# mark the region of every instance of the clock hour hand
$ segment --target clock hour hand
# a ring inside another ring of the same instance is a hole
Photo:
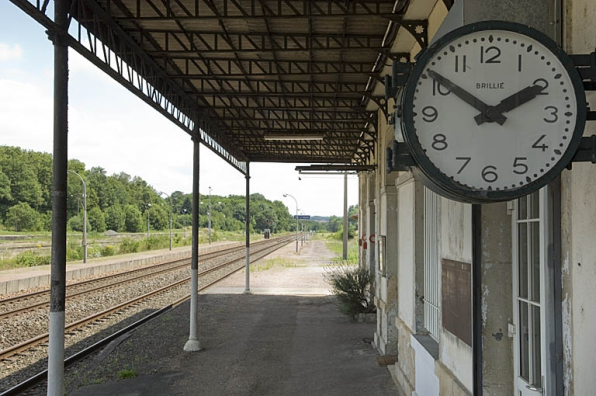
[[[498,105],[493,107],[497,112],[501,113],[508,112],[520,106],[533,99],[542,92],[546,88],[543,86],[537,85],[533,85],[525,88],[517,92],[502,100]],[[475,116],[474,118],[478,125],[480,125],[486,122],[491,122],[491,119],[487,117],[484,113],[482,113]]]
[[[506,120],[506,117],[494,107],[488,105],[451,81],[443,76],[432,70],[427,70],[428,74],[436,81],[450,90],[455,95],[481,112],[481,114],[491,121],[497,122],[499,125],[503,125]]]

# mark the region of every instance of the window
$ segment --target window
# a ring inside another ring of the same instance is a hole
[[[440,197],[433,192],[425,188],[424,201],[424,289],[424,325],[434,339],[438,341],[440,333],[440,316],[441,304],[439,263],[438,244],[439,213]]]

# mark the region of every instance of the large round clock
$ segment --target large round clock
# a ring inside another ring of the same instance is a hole
[[[535,191],[549,182],[565,168],[578,148],[586,119],[586,103],[582,82],[569,57],[551,40],[538,31],[519,24],[497,21],[491,21],[468,25],[448,33],[421,54],[406,86],[402,106],[402,127],[404,138],[417,165],[415,170],[430,188],[450,198],[466,202],[493,202],[513,199]]]

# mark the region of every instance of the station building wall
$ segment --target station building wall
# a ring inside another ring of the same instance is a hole
[[[367,263],[376,270],[374,292],[378,315],[375,344],[382,355],[397,354],[397,362],[389,368],[402,393],[409,395],[469,395],[472,391],[472,349],[469,343],[443,326],[441,313],[436,335],[429,334],[424,314],[424,299],[432,290],[425,290],[425,233],[425,188],[407,172],[386,173],[385,148],[390,146],[393,139],[393,126],[386,123],[384,115],[379,113],[379,138],[376,153],[377,172],[361,175],[361,188],[367,187],[367,207],[363,209],[368,236],[373,233],[386,236],[385,268],[380,272],[376,261],[370,259],[371,249]],[[596,168],[593,164],[575,163],[572,170],[562,172],[560,186],[556,183],[550,188],[561,191],[561,239],[562,257],[560,264],[562,273],[562,297],[552,308],[562,309],[563,375],[563,391],[565,395],[589,395],[596,389],[596,378],[593,374],[596,363],[596,345],[592,340],[596,325],[596,289],[593,285],[596,277]],[[481,265],[483,280],[482,323],[484,395],[510,395],[515,393],[514,358],[514,334],[510,333],[514,312],[513,290],[512,203],[482,205]],[[593,52],[596,45],[596,4],[591,0],[565,0],[560,3],[562,14],[562,36],[557,38],[556,2],[537,0],[520,5],[488,0],[464,2],[469,8],[457,10],[468,23],[501,15],[501,19],[528,23],[560,41],[567,52],[573,54]],[[438,197],[435,218],[436,235],[437,274],[441,280],[444,261],[457,262],[463,266],[472,264],[472,206]],[[429,20],[429,40],[436,33],[447,15],[447,9],[442,1],[411,1],[408,18]],[[419,50],[418,45],[404,33],[395,40],[393,52],[410,52],[413,57]],[[587,123],[586,136],[596,133],[596,123]],[[588,92],[589,101],[594,109],[596,96]],[[443,298],[440,280],[434,292]],[[551,385],[548,394],[559,394],[556,385]],[[382,74],[390,74],[387,67]]]

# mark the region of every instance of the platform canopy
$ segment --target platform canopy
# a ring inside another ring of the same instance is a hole
[[[246,173],[245,161],[314,163],[367,164],[374,153],[379,106],[384,107],[384,97],[376,86],[383,83],[380,73],[396,56],[389,51],[398,29],[406,28],[419,43],[425,37],[426,21],[403,21],[408,2],[403,0],[70,0],[70,18],[69,35],[51,34],[56,39],[63,38],[73,48],[190,134],[195,136],[241,172]],[[52,1],[10,0],[51,31],[58,32],[51,15]]]

